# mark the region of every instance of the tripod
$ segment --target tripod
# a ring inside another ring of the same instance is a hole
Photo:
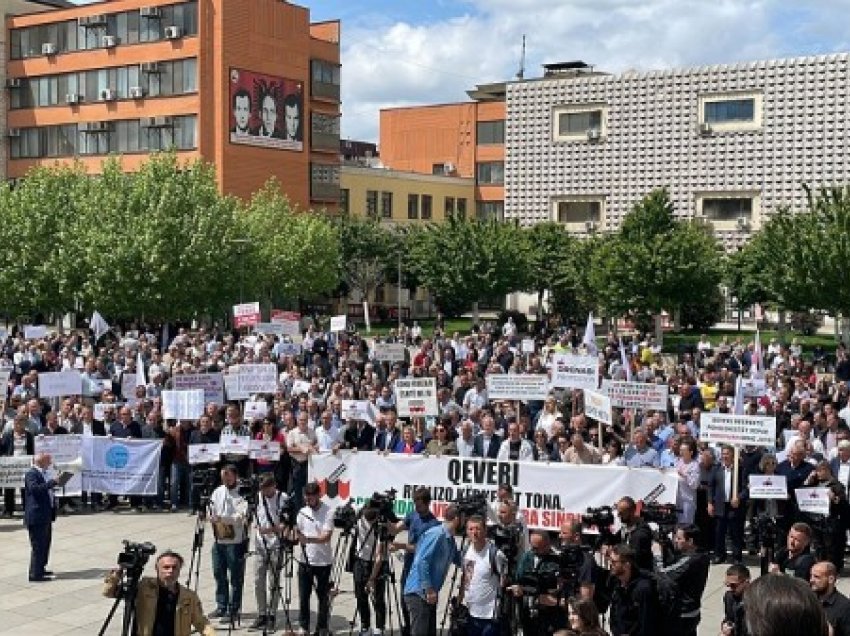
[[[450,583],[449,590],[448,599],[451,599],[454,593],[455,585],[458,584],[457,577],[458,579],[458,572],[462,569],[455,566]],[[449,609],[452,603],[448,602],[445,607],[439,628],[440,633],[444,633],[446,622],[449,615]],[[459,550],[461,555],[465,554],[468,543],[468,539],[465,535],[461,540],[461,544]]]
[[[122,636],[132,636],[136,633],[135,616],[135,602],[139,579],[141,571],[137,572],[133,572],[122,576],[123,580],[119,583],[115,600],[97,636],[103,636],[117,609],[120,603],[124,600],[124,605],[122,623]]]
[[[275,617],[277,608],[282,597],[286,632],[291,633],[293,629],[289,615],[292,598],[292,579],[294,575],[294,568],[293,545],[282,538],[279,543],[276,562],[273,567],[273,577],[271,589],[272,603],[267,605],[263,630],[264,636],[274,630]],[[282,596],[280,583],[281,571],[285,577],[285,583]],[[267,553],[268,561],[266,567],[271,563],[271,555]]]
[[[192,553],[188,570],[188,574],[185,587],[190,590],[194,574],[194,591],[197,592],[199,580],[199,573],[204,537],[206,514],[206,510],[209,502],[207,501],[205,505],[202,498],[202,505],[197,516],[193,538]]]

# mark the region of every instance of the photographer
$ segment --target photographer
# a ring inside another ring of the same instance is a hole
[[[696,636],[701,617],[700,612],[701,600],[707,581],[710,565],[708,554],[699,552],[697,546],[698,528],[692,525],[686,525],[677,529],[674,537],[675,561],[665,567],[661,561],[662,549],[658,543],[653,543],[653,551],[656,561],[656,571],[659,575],[669,577],[678,588],[681,595],[681,609],[679,631],[683,636]]]
[[[778,551],[775,556],[775,561],[769,565],[769,573],[782,573],[802,579],[808,582],[810,579],[811,569],[816,560],[810,551],[810,546],[812,535],[811,527],[807,523],[799,522],[792,525],[787,537],[786,548]]]
[[[595,587],[593,577],[593,558],[590,552],[581,550],[581,542],[582,524],[578,522],[565,522],[560,526],[559,537],[561,555],[571,552],[582,559],[575,563],[575,576],[573,582],[573,589],[564,589],[565,597],[580,596],[583,600],[594,600]]]
[[[546,531],[533,531],[530,536],[530,549],[521,556],[515,578],[516,583],[509,588],[514,597],[525,599],[520,609],[520,619],[524,633],[531,634],[541,633],[548,634],[566,627],[566,615],[560,606],[561,596],[558,579],[559,570],[558,555],[552,548],[549,536]]]
[[[273,630],[275,626],[275,618],[280,592],[279,584],[282,552],[281,541],[291,539],[287,535],[292,529],[285,524],[282,512],[288,497],[277,490],[275,477],[271,474],[265,474],[259,484],[260,492],[254,535],[255,554],[254,583],[257,608],[257,617],[250,629],[266,629]],[[267,604],[268,589],[271,591],[271,604]]]
[[[624,543],[633,549],[638,568],[651,572],[654,563],[652,551],[652,531],[647,522],[638,516],[636,503],[631,497],[625,496],[617,502],[616,507],[621,526],[619,530],[613,537],[616,543]]]
[[[175,552],[165,551],[156,560],[156,577],[143,577],[139,580],[135,599],[126,599],[126,603],[134,603],[135,615],[135,636],[156,636],[161,635],[188,636],[195,630],[206,636],[215,636],[216,631],[204,615],[200,600],[195,592],[179,585],[178,581],[184,558]],[[124,573],[123,569],[116,569],[109,573],[104,582],[103,595],[109,598],[117,598],[120,593],[120,584]]]
[[[466,531],[470,544],[463,558],[463,582],[457,603],[465,602],[470,614],[465,633],[469,636],[496,636],[499,632],[499,608],[502,585],[507,568],[507,560],[492,541],[487,539],[485,521],[481,516],[472,516],[467,520]]]
[[[610,612],[610,622],[611,632],[618,635],[625,634],[632,636],[655,636],[661,632],[659,618],[659,602],[653,582],[647,574],[639,569],[635,552],[629,545],[620,544],[612,547],[609,556],[609,562],[612,576],[616,579],[613,591]]]
[[[403,589],[404,601],[410,616],[410,632],[412,636],[431,636],[437,633],[436,622],[436,613],[439,591],[443,585],[451,563],[461,568],[461,561],[455,540],[455,536],[461,523],[460,512],[456,504],[451,504],[444,511],[442,524],[428,529],[419,539],[410,571]]]
[[[426,488],[419,488],[414,491],[413,499],[414,510],[406,515],[404,519],[390,528],[390,533],[394,535],[403,530],[407,530],[407,542],[394,542],[391,547],[395,550],[404,550],[404,561],[400,581],[400,586],[403,591],[413,562],[417,543],[421,536],[429,529],[439,525],[439,522],[430,509],[431,498],[430,491]],[[402,604],[403,628],[405,633],[410,624],[409,616],[406,604]]]
[[[382,532],[379,508],[367,505],[361,512],[357,521],[353,570],[354,590],[362,633],[369,633],[371,624],[370,594],[375,612],[375,624],[378,631],[382,633],[386,623],[386,578],[383,571],[385,567],[384,554],[379,544]]]
[[[491,538],[502,536],[513,540],[516,544],[503,550],[511,565],[516,566],[515,560],[528,549],[529,541],[529,531],[522,519],[518,515],[518,507],[513,499],[506,499],[499,502],[496,518],[496,523],[490,529]]]
[[[212,563],[213,573],[216,583],[216,610],[211,614],[211,618],[221,618],[227,620],[238,615],[241,608],[242,592],[244,579],[247,502],[239,492],[236,467],[230,464],[221,470],[221,484],[212,493],[208,508],[210,522],[212,526],[215,539],[212,548]]]
[[[321,494],[319,486],[316,482],[309,482],[304,489],[305,506],[299,511],[297,519],[297,535],[302,548],[298,571],[299,601],[299,627],[309,633],[311,591],[315,588],[319,603],[317,618],[317,633],[322,634],[328,633],[331,588],[330,581],[333,558],[331,540],[333,532],[333,515],[330,507],[321,501]]]

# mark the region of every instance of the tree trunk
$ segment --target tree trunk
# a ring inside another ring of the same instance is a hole
[[[662,315],[659,313],[654,316],[655,326],[655,335],[656,343],[659,347],[663,348],[663,336]]]
[[[847,343],[850,341],[850,318],[846,318],[842,317],[840,320],[840,342]]]
[[[780,342],[784,342],[786,331],[786,312],[784,309],[780,309],[778,313],[778,338]]]
[[[536,321],[539,324],[542,318],[542,305],[544,292],[545,290],[540,289],[537,293]]]
[[[479,302],[478,304],[477,300],[473,305],[473,325],[478,324],[480,320]]]
[[[674,331],[678,334],[681,330],[681,308],[675,309],[673,314],[674,322]]]

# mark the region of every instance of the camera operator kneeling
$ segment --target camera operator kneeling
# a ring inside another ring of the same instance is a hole
[[[520,609],[520,619],[524,634],[550,634],[567,626],[566,615],[561,604],[562,597],[558,577],[560,568],[558,555],[552,548],[548,533],[544,531],[536,531],[531,534],[530,541],[531,549],[523,554],[517,567],[516,578],[517,583],[509,588],[513,596],[524,599]]]
[[[215,636],[216,631],[204,615],[200,600],[195,592],[179,585],[178,581],[184,558],[175,552],[167,551],[159,555],[155,563],[157,577],[142,577],[139,581],[135,601],[135,636],[189,636],[195,630],[206,636]],[[110,598],[116,598],[119,593],[119,586],[123,573],[121,569],[111,571],[105,580],[103,595]],[[134,602],[128,598],[126,602]]]

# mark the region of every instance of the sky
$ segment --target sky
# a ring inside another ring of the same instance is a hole
[[[542,63],[582,60],[605,72],[642,71],[826,53],[850,50],[850,30],[846,29],[850,0],[301,0],[296,3],[311,9],[311,20],[342,19],[342,135],[348,138],[377,141],[380,108],[468,100],[465,91],[478,84],[513,79],[520,67],[522,35],[526,36],[525,78],[540,76]]]

